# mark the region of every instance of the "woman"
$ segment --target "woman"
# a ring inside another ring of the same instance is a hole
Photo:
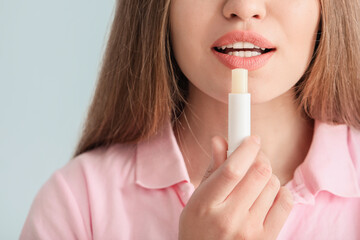
[[[82,136],[73,160],[54,174],[37,195],[23,229],[20,239],[296,239],[356,239],[360,234],[359,226],[360,192],[359,186],[360,172],[360,120],[359,82],[360,40],[357,24],[360,10],[358,1],[294,0],[216,0],[212,1],[192,0],[121,0],[118,4],[97,88]],[[252,95],[252,137],[247,138],[230,157],[226,159],[227,99],[231,84],[231,69],[239,67],[249,69],[249,91]]]

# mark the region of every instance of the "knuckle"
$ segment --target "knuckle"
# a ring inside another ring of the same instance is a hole
[[[247,225],[243,230],[241,233],[239,233],[236,239],[260,239],[258,238],[260,230],[258,227],[258,226],[251,225]]]
[[[227,180],[232,181],[236,181],[240,179],[242,174],[240,170],[234,166],[230,164],[228,164],[224,166],[223,171],[223,175]]]
[[[249,137],[245,139],[240,145],[241,148],[245,148],[251,151],[251,152],[255,152],[259,151],[260,147],[261,146],[257,143],[256,142],[253,138],[254,137]]]
[[[189,221],[189,219],[205,219],[210,218],[213,214],[213,213],[212,209],[209,208],[200,204],[201,205],[195,204],[187,204],[184,208],[180,215],[180,222]]]
[[[272,190],[277,191],[279,191],[280,187],[280,182],[278,178],[273,174],[272,175],[269,181],[269,186]]]
[[[293,206],[293,199],[292,195],[290,191],[283,187],[280,191],[279,194],[280,194],[279,199],[279,203],[281,207],[282,207],[285,212],[290,212]]]
[[[239,232],[235,234],[234,239],[239,240],[243,240],[250,239],[250,238],[246,236],[243,232]]]
[[[272,170],[270,164],[260,161],[258,161],[254,163],[254,168],[260,177],[264,178],[269,178],[271,176],[272,172]]]
[[[257,146],[259,145],[256,141],[254,137],[255,136],[251,136],[246,138],[245,139],[243,142],[244,145],[252,145]]]
[[[221,236],[227,236],[231,235],[231,227],[233,223],[232,224],[232,219],[230,215],[224,214],[221,218],[217,218],[215,221],[214,226],[217,226],[219,232]]]
[[[196,206],[193,206],[192,213],[196,216],[200,218],[206,218],[212,215],[212,211],[211,208],[210,208],[205,205],[202,205],[200,204]]]
[[[265,162],[270,164],[270,162],[269,158],[265,155],[263,151],[259,151],[258,155],[257,156],[258,160],[261,161]]]

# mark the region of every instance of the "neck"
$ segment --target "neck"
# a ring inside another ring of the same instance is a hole
[[[310,146],[313,132],[313,121],[303,118],[297,110],[297,106],[292,93],[288,92],[277,98],[265,103],[257,104],[253,104],[251,112],[251,133],[260,136],[262,144],[261,149],[269,158],[272,166],[273,172],[279,179],[282,185],[286,184],[292,178],[296,167],[302,163],[307,153]],[[228,105],[206,95],[190,84],[189,90],[188,105],[185,107],[184,112],[175,126],[174,131],[186,164],[191,182],[196,188],[200,183],[202,178],[211,160],[211,138],[216,135],[222,136],[227,140]]]

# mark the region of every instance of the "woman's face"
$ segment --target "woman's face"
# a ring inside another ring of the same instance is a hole
[[[301,78],[310,62],[314,49],[320,17],[320,5],[319,0],[171,0],[170,17],[172,45],[176,60],[185,75],[193,85],[206,94],[226,104],[228,95],[231,90],[231,68],[247,68],[249,72],[249,91],[252,95],[252,103],[260,103],[268,101],[285,93]]]

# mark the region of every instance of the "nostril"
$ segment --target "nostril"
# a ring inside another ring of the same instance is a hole
[[[261,14],[257,14],[250,16],[252,17],[248,16],[248,18],[244,17],[239,17],[241,16],[240,14],[232,13],[231,13],[228,18],[230,19],[239,18],[243,19],[244,21],[248,21],[252,19],[254,19],[258,20],[262,18]]]
[[[260,19],[261,18],[260,15],[256,14],[258,15],[254,15],[253,18]]]

